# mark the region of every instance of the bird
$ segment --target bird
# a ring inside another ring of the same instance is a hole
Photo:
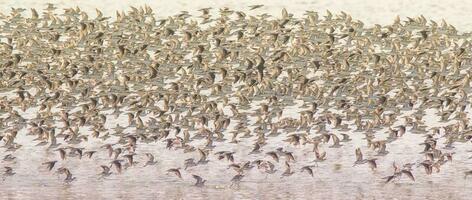
[[[4,156],[3,160],[6,161],[11,161],[15,160],[16,156],[15,158],[12,154],[8,154]]]
[[[46,168],[49,170],[47,171],[51,171],[54,167],[57,162],[56,160],[52,160],[54,161],[50,161],[42,163],[44,165],[46,165]]]
[[[196,180],[196,183],[194,185],[198,187],[200,187],[204,186],[204,185],[206,181],[207,180],[205,180],[199,176],[197,175],[195,175],[193,173],[192,177]]]
[[[422,166],[423,166],[427,175],[431,175],[433,171],[432,172],[433,165],[431,163],[427,162],[423,162],[419,164]]]
[[[235,186],[239,187],[239,185],[244,176],[245,175],[239,174],[235,175],[231,180],[231,184],[230,187],[234,187]]]
[[[301,172],[306,171],[309,175],[313,177],[314,176],[313,172],[313,168],[312,170],[311,166],[305,166],[301,168]]]
[[[279,162],[279,158],[276,152],[272,151],[265,153],[274,159],[274,161]]]
[[[348,142],[352,140],[348,134],[342,133],[341,132],[342,138],[341,142]]]
[[[158,162],[154,160],[154,156],[150,153],[146,153],[145,155],[147,156],[148,160],[145,164],[144,167],[152,165],[154,165]]]
[[[382,179],[386,179],[385,183],[388,183],[395,179],[397,176],[396,175],[392,175],[390,176],[385,177]]]
[[[333,140],[333,145],[329,146],[332,148],[337,148],[341,147],[340,140],[335,134],[331,134],[332,142]]]
[[[167,173],[171,173],[175,174],[178,178],[182,179],[181,172],[180,173],[180,168],[170,168],[172,169],[168,169],[167,172]]]
[[[294,174],[294,173],[291,169],[291,167],[289,163],[288,162],[287,160],[285,163],[286,170],[283,172],[282,176],[290,176]]]
[[[138,163],[134,161],[134,154],[129,154],[122,156],[125,157],[127,161],[126,165],[127,164],[129,166],[133,166],[133,165]]]
[[[105,165],[101,165],[100,167],[102,168],[102,172],[98,175],[101,177],[106,177],[112,174],[110,167],[109,167]]]
[[[200,158],[197,163],[200,164],[204,164],[208,163],[208,162],[207,158],[208,154],[205,150],[199,149],[198,148],[199,155],[200,153]]]
[[[374,158],[372,159],[368,159],[367,162],[368,163],[370,168],[372,169],[370,170],[375,170],[377,167],[376,160],[378,159]]]
[[[355,160],[354,166],[356,165],[365,163],[368,160],[363,159],[363,155],[361,150],[360,148],[356,148],[355,152],[356,158],[356,162]]]
[[[326,151],[325,151],[321,153],[320,153],[317,151],[315,151],[315,155],[316,159],[315,162],[321,162],[325,160],[326,160]]]
[[[114,167],[115,169],[118,173],[119,174],[123,173],[122,172],[123,166],[122,168],[121,160],[112,160],[114,161],[110,162],[111,164],[109,168]]]
[[[184,164],[185,166],[184,170],[185,169],[186,170],[191,167],[197,166],[197,164],[194,160],[193,158],[188,158],[190,159],[186,159]]]
[[[249,6],[250,10],[252,10],[263,7],[265,5],[258,4],[257,5],[253,5]]]
[[[468,171],[464,172],[464,179],[468,178],[467,177],[467,176],[472,175],[472,170],[470,171]]]
[[[97,152],[95,151],[88,151],[84,152],[84,155],[88,157],[89,158],[90,158]]]
[[[66,152],[64,148],[60,148],[56,150],[60,153],[59,154],[61,159],[64,160],[66,159]]]
[[[413,175],[410,170],[403,169],[402,171],[401,169],[401,173],[406,175],[413,181],[415,181],[415,179]]]
[[[66,176],[66,178],[64,180],[65,183],[70,183],[74,181],[75,179],[76,181],[76,177],[73,177],[73,176],[69,170],[70,169],[62,167],[57,170],[59,174],[65,174]]]
[[[5,169],[4,174],[3,172],[4,177],[9,176],[14,176],[12,175],[16,174],[13,170],[13,168],[6,166],[3,168]]]
[[[261,145],[259,143],[255,143],[254,146],[253,150],[249,153],[251,154],[255,154],[260,152],[261,151],[260,148],[261,150]]]

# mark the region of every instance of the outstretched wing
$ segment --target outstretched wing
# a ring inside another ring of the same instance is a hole
[[[360,148],[357,148],[355,151],[356,157],[356,161],[360,161],[363,160],[363,156],[361,151]]]

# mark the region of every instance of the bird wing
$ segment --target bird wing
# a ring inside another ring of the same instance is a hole
[[[193,178],[196,179],[197,182],[201,182],[202,180],[202,178],[200,176],[196,175],[192,175]]]
[[[324,142],[327,142],[325,143],[329,142],[330,138],[330,135],[328,134],[324,134],[322,135],[323,137]]]
[[[320,155],[317,151],[316,153],[318,158],[320,159],[324,159],[326,156],[326,151],[322,152]]]
[[[65,169],[66,176],[66,180],[68,180],[72,179],[72,175],[68,169]]]
[[[406,170],[402,170],[401,172],[406,175],[412,180],[415,181],[415,179],[412,173],[410,172],[412,171]]]
[[[393,175],[391,176],[385,177],[385,179],[387,179],[385,183],[388,183],[396,177]]]
[[[111,169],[107,166],[103,165],[99,166],[101,167],[104,173],[108,173],[110,170]]]
[[[252,151],[254,152],[255,151],[259,151],[260,149],[260,144],[259,143],[255,143],[254,147]]]
[[[59,149],[59,151],[61,159],[65,159],[66,154],[65,150],[61,149]]]
[[[288,159],[286,160],[290,160],[295,161],[295,159],[292,153],[290,152],[286,152],[285,154]]]
[[[380,149],[379,153],[380,152],[385,152],[386,150],[386,143],[382,143]]]
[[[118,161],[114,161],[113,164],[117,170],[119,174],[120,173],[122,172],[122,166],[120,162]]]
[[[200,155],[200,160],[204,161],[205,160],[207,159],[207,155],[206,152],[199,148],[198,147],[198,151]]]
[[[344,133],[341,134],[343,138],[343,140],[349,140],[350,138],[348,137],[350,136]]]
[[[372,159],[368,160],[368,163],[370,167],[374,169],[378,167],[377,166],[375,159]]]
[[[127,155],[124,157],[126,157],[128,161],[132,166],[133,162],[133,155]]]
[[[331,138],[332,138],[335,145],[339,145],[340,140],[339,139],[335,134],[331,134]]]
[[[170,169],[166,171],[171,172],[173,173],[180,178],[182,178],[181,174],[179,170],[180,169]]]
[[[252,5],[248,7],[251,9],[249,10],[253,10],[261,7],[264,5]]]
[[[313,171],[310,166],[304,166],[304,168],[303,166],[301,170],[304,171],[306,170],[308,174],[309,173],[312,177],[313,175]]]
[[[357,161],[359,161],[363,160],[363,156],[361,151],[360,148],[358,148],[355,150],[356,156]]]
[[[148,157],[149,161],[154,161],[154,156],[150,153],[148,153],[144,154]]]
[[[275,165],[269,161],[267,162],[269,166],[269,169],[272,170],[275,168]]]

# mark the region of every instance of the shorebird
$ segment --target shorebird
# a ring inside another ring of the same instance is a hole
[[[64,180],[65,183],[70,183],[76,179],[76,177],[73,177],[73,176],[69,170],[70,169],[62,167],[60,168],[56,171],[60,174],[65,174],[66,176],[66,178]]]
[[[200,153],[200,158],[197,163],[198,164],[204,164],[208,163],[207,157],[208,155],[207,151],[200,149],[198,149],[199,155]]]
[[[111,164],[109,168],[111,168],[113,166],[118,173],[121,174],[122,172],[123,167],[122,166],[121,161],[123,160],[114,160],[111,162],[109,163]]]
[[[239,185],[244,176],[245,175],[239,174],[235,175],[231,180],[231,184],[230,187],[236,186],[239,187]]]
[[[8,154],[4,156],[3,161],[12,161],[16,159],[16,157],[11,154]]]
[[[291,169],[291,167],[289,163],[288,162],[287,160],[285,163],[286,170],[282,173],[282,176],[290,176],[294,174],[294,173]]]
[[[86,156],[89,158],[90,158],[97,152],[95,151],[85,151],[84,154]]]
[[[44,165],[46,165],[46,168],[49,170],[47,171],[51,171],[54,167],[57,162],[55,159],[54,161],[50,161],[42,163]]]
[[[326,160],[326,151],[325,151],[321,153],[320,153],[317,151],[315,151],[315,155],[316,159],[315,162],[321,162],[325,160]]]
[[[257,5],[253,5],[249,6],[250,10],[252,10],[263,7],[264,5],[259,4]]]
[[[184,164],[185,168],[184,169],[186,170],[191,167],[197,166],[197,163],[194,162],[196,161],[192,158],[188,158],[190,159],[186,159]]]
[[[370,168],[372,169],[370,170],[374,170],[378,167],[377,166],[376,160],[378,159],[374,158],[372,159],[368,159],[367,162],[368,163]]]
[[[467,177],[467,176],[472,175],[472,170],[470,171],[468,171],[464,172],[464,179],[468,178]]]
[[[301,172],[306,171],[307,171],[308,174],[313,177],[314,176],[312,166],[305,166],[301,168]]]
[[[100,167],[102,168],[102,172],[99,174],[100,178],[106,177],[112,174],[110,167],[109,167],[105,165],[101,165]]]
[[[334,144],[329,147],[331,148],[338,148],[342,146],[340,143],[340,139],[334,134],[329,135],[331,136],[330,138],[332,139],[333,143]]]
[[[411,169],[409,169],[409,165],[405,165],[403,169],[401,169],[397,166],[395,162],[393,164],[394,171],[393,175],[388,176],[383,178],[384,179],[386,179],[385,183],[388,183],[394,180],[394,179],[398,179],[404,174],[413,181],[415,181],[415,179],[411,171]]]
[[[6,166],[4,168],[5,170],[3,174],[4,178],[2,179],[5,180],[5,177],[10,176],[14,176],[12,175],[16,174],[13,170],[13,168]]]
[[[175,174],[178,178],[182,179],[181,172],[180,173],[180,168],[170,168],[172,169],[168,169],[167,172],[167,173],[171,173]]]
[[[158,162],[154,160],[154,156],[150,153],[147,153],[145,154],[148,159],[149,160],[145,163],[144,167],[151,165],[154,165]]]
[[[220,151],[215,153],[218,157],[218,160],[221,160],[225,158],[229,161],[232,162],[234,162],[234,158],[233,156],[234,152],[223,151]]]
[[[356,160],[354,164],[354,166],[359,164],[363,164],[367,162],[367,160],[363,158],[363,156],[362,152],[360,148],[356,148],[355,150]]]
[[[129,154],[122,156],[125,157],[127,161],[126,165],[130,167],[138,163],[139,162],[135,162],[134,159],[134,155],[136,154]]]
[[[192,175],[193,178],[196,179],[196,183],[194,185],[198,187],[200,187],[204,186],[204,185],[206,181],[207,180],[203,180],[200,176],[196,175]]]
[[[64,160],[66,159],[66,152],[64,148],[60,148],[56,150],[60,153],[59,154],[61,159]]]
[[[356,161],[355,161],[353,166],[360,165],[358,164],[363,164],[367,163],[371,169],[371,170],[375,170],[377,167],[376,158],[368,159],[364,159],[363,156],[362,152],[360,148],[356,148],[355,153],[356,157]]]
[[[274,161],[279,162],[279,157],[277,153],[273,151],[265,153],[274,159]]]

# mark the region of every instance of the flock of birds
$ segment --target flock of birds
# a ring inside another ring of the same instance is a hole
[[[472,133],[468,118],[470,83],[470,33],[459,33],[451,24],[426,20],[423,16],[401,20],[397,17],[391,25],[367,27],[344,12],[334,15],[329,11],[323,16],[309,10],[299,19],[283,9],[280,17],[264,14],[253,16],[226,8],[217,9],[203,8],[200,16],[191,16],[187,11],[158,20],[149,6],[133,7],[127,12],[116,12],[116,18],[106,17],[98,9],[94,18],[78,8],[69,8],[59,15],[51,4],[40,14],[33,8],[29,16],[24,8],[12,8],[11,14],[1,14],[0,45],[0,139],[3,144],[3,182],[15,178],[16,172],[10,165],[17,160],[15,152],[24,146],[57,154],[57,159],[44,160],[40,167],[63,176],[66,183],[71,184],[77,179],[73,174],[75,166],[66,164],[69,159],[94,159],[98,157],[109,160],[90,167],[101,171],[97,176],[102,179],[126,173],[128,168],[159,167],[158,157],[166,152],[141,150],[140,145],[165,146],[167,151],[179,152],[182,165],[167,169],[167,175],[182,179],[184,173],[193,176],[195,186],[204,187],[207,180],[204,175],[188,171],[213,162],[226,163],[230,187],[238,187],[251,170],[266,176],[288,177],[297,172],[316,177],[318,164],[330,159],[330,149],[353,146],[351,167],[368,167],[374,172],[381,160],[390,155],[387,149],[405,141],[404,135],[419,134],[425,138],[414,143],[425,146],[423,152],[414,152],[418,160],[405,160],[391,163],[392,173],[384,174],[384,183],[401,180],[415,182],[415,176],[426,176],[440,172],[441,165],[452,164],[456,143],[471,143]],[[427,127],[424,118],[426,110],[433,110],[443,125]],[[114,124],[108,122],[123,115],[129,120]],[[269,145],[274,138],[283,138],[279,144]],[[100,142],[102,147],[91,147],[90,142]],[[28,138],[27,142],[18,142],[16,138]],[[362,139],[363,143],[350,142],[355,138]],[[263,5],[253,5],[249,10],[258,9]],[[472,171],[464,171],[464,177],[472,175]]]

